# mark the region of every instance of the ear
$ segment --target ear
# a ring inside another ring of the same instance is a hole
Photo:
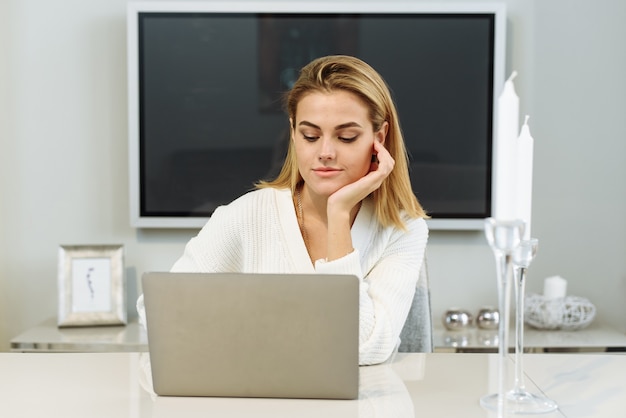
[[[389,127],[389,123],[386,121],[384,121],[380,129],[376,132],[375,133],[375,139],[379,141],[383,145],[386,139]]]

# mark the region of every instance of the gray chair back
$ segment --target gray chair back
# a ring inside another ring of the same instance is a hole
[[[398,348],[398,352],[433,352],[432,316],[430,298],[428,268],[425,258],[420,273],[411,307],[405,323],[400,335],[400,344]]]

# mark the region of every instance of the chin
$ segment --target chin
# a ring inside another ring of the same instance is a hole
[[[335,184],[324,184],[314,183],[316,184],[307,183],[310,191],[318,195],[328,197],[346,185],[343,183],[339,185]]]

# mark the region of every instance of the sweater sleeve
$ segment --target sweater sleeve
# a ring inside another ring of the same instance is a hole
[[[396,230],[382,252],[381,256],[365,276],[361,287],[360,310],[360,364],[376,364],[386,361],[398,346],[400,334],[409,311],[415,293],[415,289],[423,262],[428,234],[426,223],[423,219],[415,219],[407,222],[407,231]]]
[[[372,268],[363,275],[359,251],[355,249],[352,253],[333,261],[318,260],[315,265],[316,273],[353,274],[361,279],[360,290],[359,358],[362,365],[382,363],[388,359],[397,347],[400,333],[409,312],[423,260],[428,236],[428,230],[424,219],[407,220],[407,231],[402,231],[395,229],[388,240],[379,240],[371,244],[368,254],[364,254],[365,264],[372,263]]]

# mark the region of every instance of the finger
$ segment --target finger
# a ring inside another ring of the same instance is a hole
[[[377,165],[376,170],[381,171],[381,175],[382,174],[388,175],[393,169],[395,165],[395,161],[393,158],[385,148],[382,148],[380,152],[377,155],[378,162]]]
[[[377,159],[379,160],[384,157],[387,157],[393,159],[390,154],[388,150],[385,148],[383,144],[376,140],[375,140],[373,144],[374,145],[374,149]]]

